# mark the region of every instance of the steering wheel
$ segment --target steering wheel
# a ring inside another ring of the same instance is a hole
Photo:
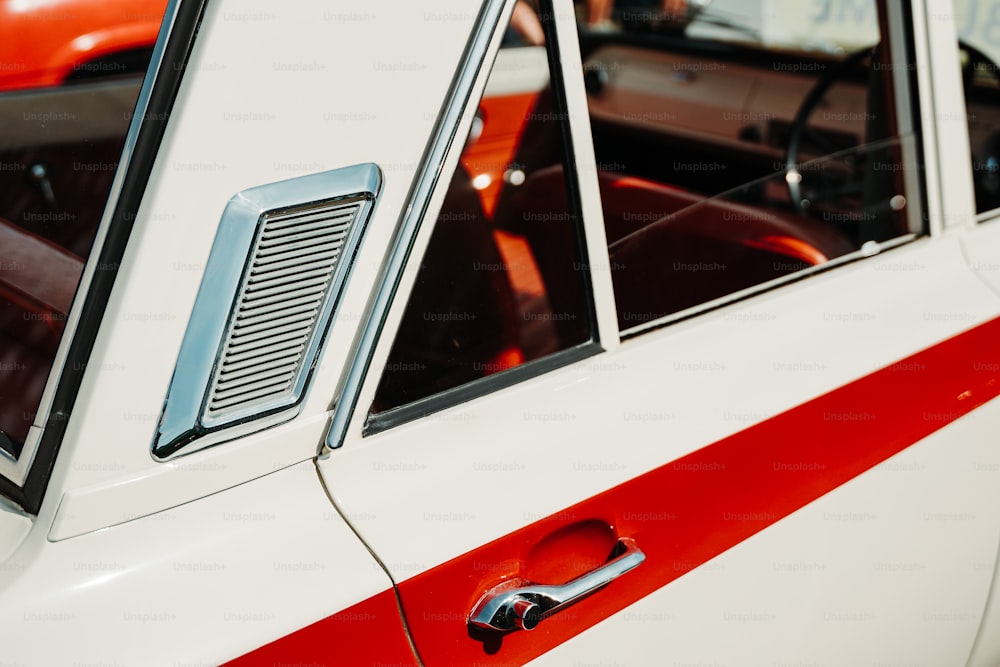
[[[857,67],[865,58],[873,55],[874,47],[869,47],[855,52],[823,73],[809,91],[799,107],[790,129],[785,154],[785,179],[793,208],[798,214],[806,215],[812,203],[811,199],[805,195],[802,182],[803,176],[799,168],[799,157],[804,137],[808,132],[811,140],[830,154],[841,152],[841,148],[834,146],[820,134],[811,132],[808,128],[808,120],[834,83],[845,73]]]

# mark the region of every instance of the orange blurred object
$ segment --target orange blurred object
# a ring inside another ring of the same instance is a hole
[[[4,27],[5,38],[0,41],[0,91],[6,91],[60,85],[71,79],[132,74],[145,70],[165,10],[166,0],[3,0],[0,4],[0,22]]]
[[[482,100],[479,110],[479,115],[482,122],[481,134],[468,142],[461,157],[461,163],[472,179],[473,184],[479,194],[486,216],[492,216],[496,202],[505,180],[511,178],[511,172],[518,167],[512,164],[522,131],[537,100],[537,93],[521,94],[487,97]]]

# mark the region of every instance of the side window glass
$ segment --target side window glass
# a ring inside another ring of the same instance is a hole
[[[1000,208],[1000,68],[1000,2],[993,0],[978,2],[967,0],[955,0],[954,5],[956,22],[959,35],[958,45],[964,86],[977,213],[984,213]]]
[[[515,9],[440,212],[424,256],[418,259],[421,266],[369,413],[369,432],[394,421],[394,414],[419,415],[463,399],[449,399],[459,387],[591,341],[591,310],[581,252],[582,238],[574,193],[561,94],[550,78],[550,47],[541,18],[547,15],[528,2],[519,2]]]
[[[39,407],[82,273],[106,205],[139,92],[165,9],[165,0],[136,1],[134,11],[122,12],[120,7],[69,11],[65,3],[23,3],[19,11],[4,8],[5,39],[0,44],[0,194],[0,460],[15,460],[21,455]]]
[[[874,1],[808,3],[780,0],[766,2],[673,0],[655,6],[636,2],[608,3],[603,12],[579,9],[579,34],[620,329],[628,333],[687,310],[746,294],[771,281],[863,251],[874,252],[879,244],[920,230],[915,141],[908,122],[904,133],[894,111],[899,81],[908,70],[893,66],[888,38],[881,29],[887,10]]]

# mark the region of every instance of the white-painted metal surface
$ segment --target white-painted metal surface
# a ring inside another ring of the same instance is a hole
[[[190,501],[315,455],[342,367],[350,357],[352,341],[408,189],[475,14],[467,4],[456,2],[435,10],[386,2],[369,4],[354,17],[317,2],[284,4],[213,2],[209,5],[185,77],[109,305],[106,321],[89,366],[96,371],[86,376],[47,500],[62,503],[52,537],[58,539],[121,522],[124,514],[142,515]],[[384,173],[384,186],[299,419],[165,466],[150,458],[150,444],[220,216],[228,200],[240,190],[296,176],[366,162],[376,162]],[[158,478],[156,494],[137,480]],[[85,497],[86,509],[74,504]]]
[[[319,484],[314,465],[307,461],[204,499],[70,540],[52,543],[37,529],[0,568],[0,625],[3,629],[3,660],[12,665],[128,664],[156,665],[219,664],[344,609],[392,586],[386,575],[332,507]]]
[[[602,353],[366,438],[361,431],[459,152],[449,153],[348,428],[346,444],[314,464],[366,310],[427,145],[479,7],[474,3],[444,0],[434,6],[378,0],[353,8],[316,2],[211,1],[202,24],[42,506],[35,519],[0,508],[0,664],[188,664],[228,660],[392,587],[367,546],[402,582],[498,538],[1000,315],[1000,226],[975,225],[964,110],[955,71],[954,22],[929,2],[913,2],[930,236],[620,343],[571,2],[559,2],[556,13]],[[902,664],[959,665],[992,665],[1000,661],[1000,585],[993,581],[1000,534],[1000,401],[995,399],[540,658],[536,664]],[[301,412],[294,420],[166,463],[151,458],[150,445],[222,210],[236,191],[288,178],[370,161],[384,172],[384,187]],[[465,137],[487,80],[483,71],[455,132]],[[323,483],[352,522],[350,527],[331,505]],[[493,91],[522,91],[510,76]],[[521,54],[537,75],[538,52]],[[532,91],[546,83],[536,76],[523,84]],[[499,48],[500,30],[492,37],[489,61]]]

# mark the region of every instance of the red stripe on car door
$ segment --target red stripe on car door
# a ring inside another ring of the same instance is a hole
[[[663,586],[987,402],[1000,394],[1000,317],[975,328],[494,541],[399,584],[400,592],[417,649],[426,665],[519,665],[535,658]],[[610,525],[619,536],[632,537],[647,556],[645,563],[593,595],[541,623],[535,631],[507,634],[501,642],[484,642],[470,636],[465,618],[485,590],[502,579],[523,575],[531,550],[551,534],[572,525]],[[277,640],[234,661],[232,665],[304,664],[357,666],[414,664],[391,590]]]
[[[235,667],[275,667],[279,666],[324,667],[371,667],[378,664],[387,667],[415,667],[416,663],[401,620],[394,592],[389,589],[339,612],[261,647],[226,664]]]
[[[400,594],[417,650],[426,665],[519,665],[539,656],[908,447],[1000,394],[1000,317],[975,328],[530,525],[399,584]],[[484,591],[501,580],[526,574],[532,548],[555,532],[573,525],[610,525],[619,537],[632,537],[648,558],[645,562],[604,589],[549,618],[531,632],[515,632],[487,643],[470,636],[465,619]]]

